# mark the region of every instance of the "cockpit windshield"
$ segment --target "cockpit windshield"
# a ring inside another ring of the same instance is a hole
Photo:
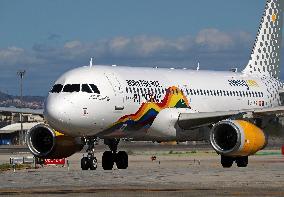
[[[74,92],[79,92],[80,90],[80,84],[66,84],[63,89],[63,92],[71,92],[69,93]]]
[[[90,84],[91,87],[94,93],[100,94],[100,92],[96,85],[92,84]]]
[[[91,89],[88,84],[82,84],[82,89],[81,90],[82,92],[93,93]]]
[[[61,84],[55,84],[51,90],[50,92],[53,93],[57,93],[61,92],[61,91],[63,87],[63,85]]]
[[[80,92],[91,93],[100,94],[100,92],[97,86],[93,84],[65,84],[64,86],[61,84],[55,84],[52,88],[50,92],[53,93],[67,92],[69,93],[76,92]]]

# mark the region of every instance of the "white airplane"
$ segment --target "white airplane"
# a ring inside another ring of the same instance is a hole
[[[35,156],[43,158],[58,158],[67,157],[82,149],[84,144],[88,145],[88,156],[81,159],[81,168],[85,170],[97,168],[97,161],[94,155],[94,143],[98,137],[104,140],[105,144],[111,149],[102,155],[102,167],[106,170],[111,170],[115,162],[118,169],[126,169],[128,165],[128,154],[124,151],[117,151],[119,139],[124,138],[130,138],[137,141],[195,141],[209,138],[213,148],[221,157],[221,163],[223,167],[231,167],[234,162],[240,167],[246,167],[248,163],[248,157],[267,146],[267,134],[261,129],[272,119],[284,112],[284,108],[281,104],[280,95],[283,91],[283,84],[279,80],[279,73],[281,46],[283,0],[267,0],[266,7],[252,52],[248,63],[242,72],[225,72],[194,70],[140,67],[128,67],[93,65],[81,67],[64,73],[55,83],[48,95],[45,102],[44,113],[46,124],[39,124],[29,130],[27,138],[28,147]]]

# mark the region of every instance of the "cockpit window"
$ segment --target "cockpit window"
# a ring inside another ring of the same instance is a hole
[[[92,93],[92,91],[88,84],[82,84],[82,88],[81,91],[83,92]]]
[[[71,92],[69,93],[74,92],[79,92],[80,90],[80,84],[66,84],[63,89],[63,92]]]
[[[61,84],[55,84],[51,90],[50,92],[53,93],[60,93],[63,87],[63,85]]]
[[[89,84],[91,87],[93,91],[93,93],[101,94],[100,93],[100,92],[96,85],[92,84]]]

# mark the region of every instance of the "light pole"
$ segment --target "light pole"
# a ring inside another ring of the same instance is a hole
[[[19,70],[17,73],[17,74],[20,78],[20,108],[23,108],[23,79],[26,71],[24,70]],[[21,111],[20,115],[21,131],[20,130],[19,140],[19,144],[23,145],[24,144],[24,140],[23,125],[23,115]]]

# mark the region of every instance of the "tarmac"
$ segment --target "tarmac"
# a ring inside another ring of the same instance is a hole
[[[280,148],[275,150],[268,150],[260,151],[257,155],[249,157],[249,164],[247,168],[239,168],[234,164],[233,168],[225,169],[221,167],[220,160],[220,156],[210,149],[193,149],[186,146],[179,146],[148,145],[142,146],[127,145],[121,148],[129,152],[129,168],[125,170],[119,170],[116,168],[110,171],[104,171],[101,166],[101,155],[107,148],[100,146],[96,155],[98,159],[98,168],[94,171],[82,171],[80,168],[80,160],[83,153],[78,153],[68,158],[69,166],[46,166],[42,168],[0,172],[0,196],[32,196],[36,195],[43,196],[156,196],[161,196],[166,197],[171,196],[284,196],[284,158],[281,154]],[[8,163],[11,155],[30,155],[29,153],[23,152],[18,152],[13,149],[12,154],[5,151],[2,154],[0,148],[0,163]],[[152,161],[151,156],[156,156],[156,160]]]

